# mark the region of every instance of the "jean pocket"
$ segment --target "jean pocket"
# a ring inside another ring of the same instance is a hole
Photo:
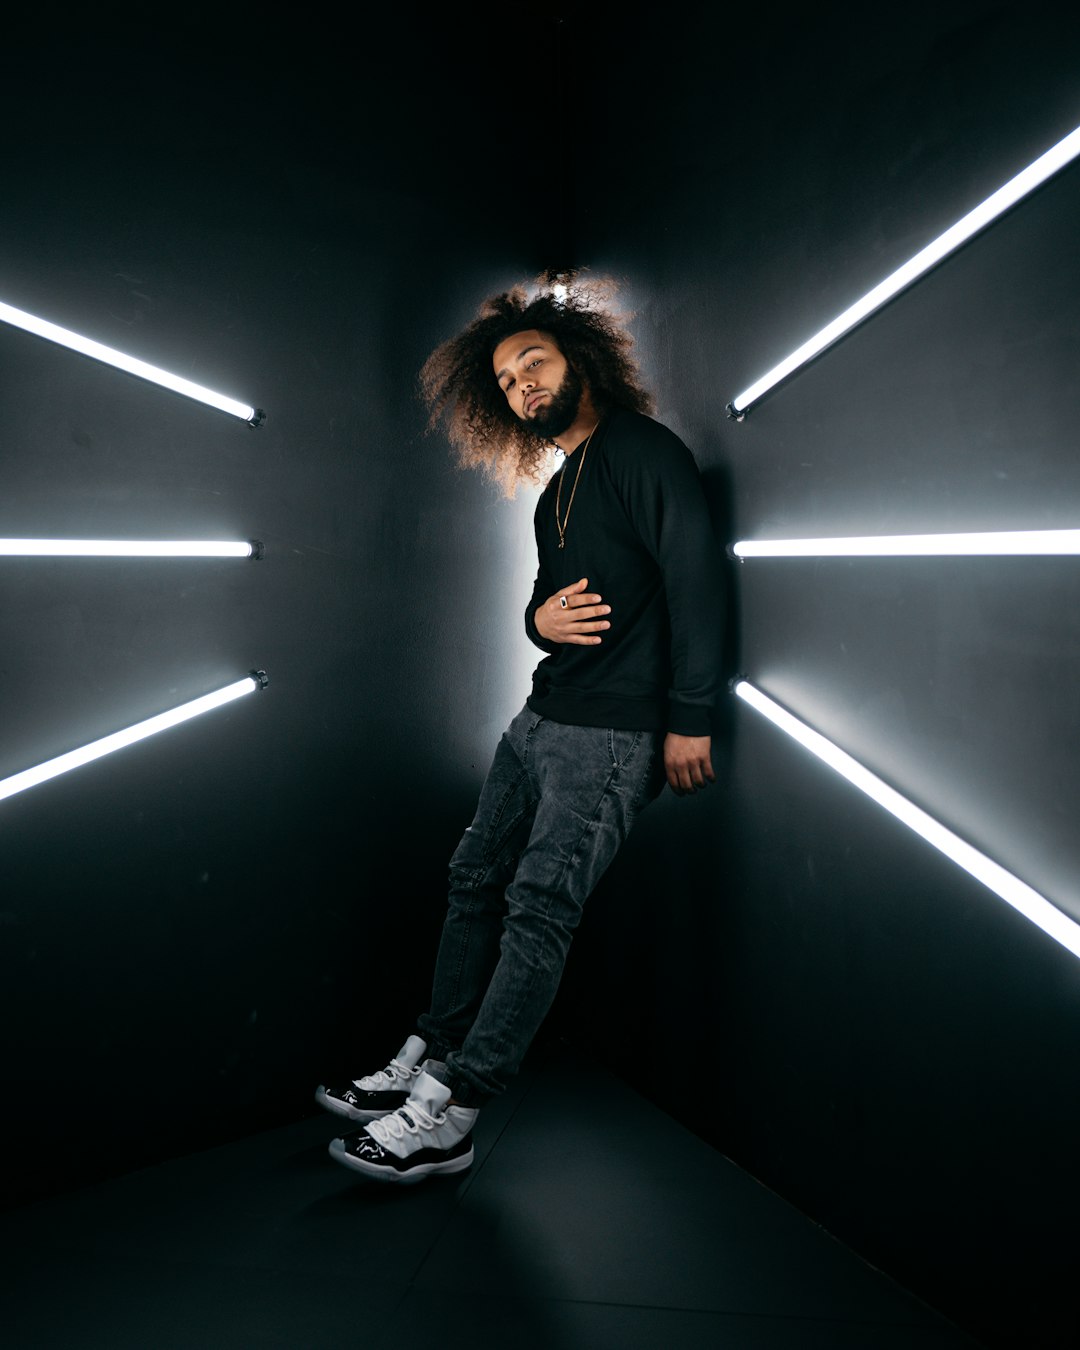
[[[621,769],[629,766],[632,762],[644,735],[641,731],[624,730],[608,728],[608,746],[613,769]]]

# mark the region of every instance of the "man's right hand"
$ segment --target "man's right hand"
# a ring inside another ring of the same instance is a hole
[[[597,645],[602,639],[595,634],[610,627],[610,623],[601,617],[610,613],[610,606],[602,604],[600,594],[586,593],[588,578],[583,578],[570,586],[562,589],[550,597],[535,611],[534,618],[537,630],[545,640],[556,643],[571,643],[581,645]]]

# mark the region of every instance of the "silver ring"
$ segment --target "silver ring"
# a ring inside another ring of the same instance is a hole
[[[559,601],[561,608],[566,609],[568,606],[568,602],[567,598],[564,594],[562,597],[561,595]]]

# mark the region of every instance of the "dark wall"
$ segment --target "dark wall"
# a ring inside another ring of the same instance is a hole
[[[453,60],[413,16],[366,20],[362,38],[265,16],[251,23],[55,21],[5,38],[0,298],[267,409],[259,430],[0,324],[0,535],[260,538],[267,548],[262,562],[0,560],[0,778],[264,667],[267,691],[3,803],[0,815],[0,978],[8,1153],[4,1198],[27,1197],[302,1114],[320,1077],[384,1062],[425,1000],[450,848],[466,822],[496,735],[523,697],[520,597],[532,580],[520,526],[530,509],[452,467],[444,439],[426,437],[412,382],[426,353],[471,314],[478,298],[558,259],[566,244],[558,216],[493,233],[488,202],[469,183],[491,116],[483,26]],[[518,214],[515,186],[499,192],[511,219]]]
[[[601,78],[603,167],[584,165],[581,259],[626,276],[647,363],[660,386],[661,414],[698,453],[725,538],[1075,526],[1078,326],[1080,170],[1074,166],[736,423],[724,419],[727,400],[1078,123],[1077,26],[1043,9],[964,5],[853,17],[846,8],[733,27],[711,7],[691,6],[677,24],[644,15]],[[695,803],[660,802],[610,876],[574,959],[566,1033],[595,1036],[626,1074],[877,1265],[996,1345],[1074,1345],[1079,1098],[1075,1069],[1080,983],[1076,959],[741,705],[722,753],[724,790]],[[737,669],[1078,919],[1075,559],[995,560],[760,561],[731,566]]]

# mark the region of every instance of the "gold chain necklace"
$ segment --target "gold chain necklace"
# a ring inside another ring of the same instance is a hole
[[[565,517],[560,520],[561,481],[563,475],[560,471],[557,485],[556,504],[556,523],[559,536],[559,549],[563,549],[565,545],[565,532],[585,457],[590,442],[599,422],[597,422],[590,432],[581,451],[581,458],[579,462]]]

